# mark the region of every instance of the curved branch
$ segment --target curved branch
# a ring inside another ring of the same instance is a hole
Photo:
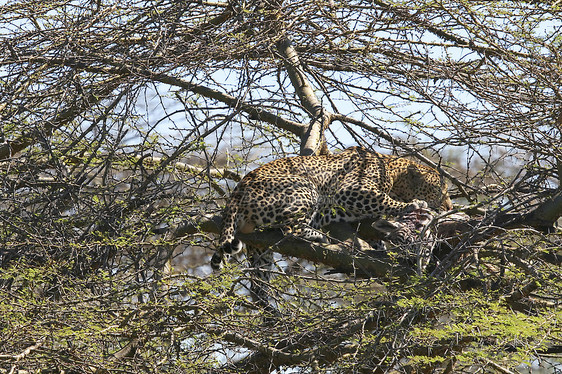
[[[51,65],[55,65],[66,66],[92,73],[95,73],[121,76],[134,75],[147,78],[154,81],[181,88],[205,97],[214,99],[225,104],[231,108],[236,109],[249,114],[251,118],[263,121],[290,132],[298,136],[302,136],[308,127],[303,124],[288,120],[265,110],[259,106],[251,104],[233,96],[208,87],[179,78],[162,73],[159,73],[146,68],[141,68],[125,63],[127,62],[106,59],[104,62],[110,66],[101,67],[90,64],[75,57],[69,58],[50,58],[35,56],[22,56],[21,61],[29,63],[47,63]]]
[[[308,126],[292,121],[288,120],[265,110],[259,106],[253,105],[235,97],[217,90],[197,84],[189,82],[179,78],[163,74],[154,73],[143,69],[140,74],[147,76],[156,81],[185,89],[192,92],[199,94],[205,97],[211,98],[228,105],[230,107],[249,114],[254,119],[264,121],[277,127],[288,131],[298,136],[302,136]]]

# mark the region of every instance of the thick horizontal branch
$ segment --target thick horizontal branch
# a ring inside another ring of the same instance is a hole
[[[530,211],[526,213],[504,213],[500,212],[495,218],[491,226],[491,232],[487,235],[491,236],[495,235],[495,231],[498,229],[502,231],[505,230],[521,228],[532,228],[538,231],[546,233],[554,232],[556,229],[556,222],[562,215],[562,192],[558,192],[555,196],[546,200]]]
[[[291,256],[307,260],[316,263],[320,263],[334,268],[339,272],[349,274],[353,274],[359,277],[385,277],[391,274],[398,276],[404,276],[414,273],[408,269],[404,268],[392,263],[391,259],[378,258],[372,257],[362,252],[352,253],[353,249],[351,245],[327,244],[321,244],[309,242],[295,237],[284,237],[280,230],[267,231],[249,234],[240,234],[238,237],[244,242],[254,247],[261,248],[269,248],[274,251],[284,255]]]
[[[267,248],[284,255],[308,260],[315,263],[320,263],[332,267],[341,273],[352,274],[359,277],[384,277],[391,274],[397,276],[405,276],[413,273],[410,269],[400,266],[388,258],[380,258],[371,256],[361,251],[357,251],[357,247],[353,241],[347,241],[340,244],[322,244],[310,242],[297,237],[287,237],[279,230],[272,229],[246,234],[237,234],[238,238],[248,245],[259,248]],[[222,225],[222,220],[220,216],[203,217],[197,224],[189,223],[178,226],[172,235],[176,237],[182,237],[204,231],[218,234]],[[334,224],[335,236],[342,238],[356,236],[357,232],[351,225],[339,224],[339,231]],[[373,236],[377,235],[376,231],[365,224],[364,230],[370,231]]]
[[[539,223],[543,226],[552,227],[557,220],[562,216],[562,190],[555,195],[538,206],[537,208],[530,212],[526,218],[527,220]]]
[[[246,234],[238,234],[238,238],[250,246],[261,248],[267,248],[284,255],[300,258],[332,267],[340,272],[361,277],[385,277],[391,275],[402,277],[413,273],[412,269],[406,266],[401,266],[391,259],[381,256],[373,257],[374,252],[364,251],[370,249],[368,245],[362,246],[360,237],[369,240],[382,239],[381,234],[371,226],[371,222],[366,220],[359,223],[358,227],[348,224],[339,223],[331,225],[326,228],[330,236],[338,240],[338,244],[321,244],[307,241],[297,237],[290,237],[284,236],[281,230],[267,230]],[[526,214],[500,214],[485,225],[482,218],[474,219],[468,218],[451,220],[446,218],[437,222],[436,240],[446,240],[452,249],[460,242],[474,244],[501,234],[507,230],[526,227],[542,231],[552,230],[554,222],[536,218],[537,214],[562,199],[557,196],[551,200],[547,201],[534,210]],[[219,234],[223,219],[219,216],[201,218],[196,224],[190,223],[177,227],[172,236],[179,237],[193,234],[202,231]],[[557,210],[559,215],[562,210]],[[558,218],[555,214],[552,218]]]

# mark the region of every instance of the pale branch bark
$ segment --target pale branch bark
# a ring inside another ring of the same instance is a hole
[[[125,346],[118,351],[113,354],[113,357],[117,359],[123,359],[133,357],[136,353],[139,346],[140,341],[137,337],[133,337]]]
[[[215,180],[215,178],[222,179],[229,179],[238,182],[242,179],[240,175],[225,168],[221,170],[214,168],[205,168],[192,165],[182,162],[173,162],[172,160],[176,159],[178,154],[182,154],[182,149],[178,148],[175,153],[177,153],[168,158],[156,157],[151,157],[135,156],[136,160],[141,161],[146,168],[152,168],[154,171],[153,176],[159,175],[162,171],[172,169],[176,171],[202,176],[207,179],[214,190],[221,196],[225,196],[227,193]],[[151,179],[147,179],[148,182]]]
[[[312,117],[319,117],[321,114],[322,106],[315,94],[314,89],[306,76],[298,55],[290,39],[285,36],[278,44],[278,49],[284,59],[284,62],[291,82],[304,108],[310,113]]]
[[[20,353],[15,355],[12,355],[0,354],[0,361],[5,361],[18,362],[22,360],[34,351],[40,349],[41,347],[44,343],[46,339],[45,337],[41,337],[35,344],[31,345],[24,350]]]
[[[322,105],[318,99],[311,84],[307,78],[297,52],[291,41],[288,37],[284,37],[278,44],[278,49],[282,56],[291,82],[300,101],[311,117],[311,121],[307,129],[301,138],[301,144],[300,155],[315,155],[326,151],[324,135],[324,131],[330,124],[332,120],[332,114],[323,109]]]
[[[239,182],[242,178],[240,175],[225,168],[224,169],[210,168],[206,168],[189,164],[184,162],[172,162],[167,166],[178,171],[193,174],[206,174],[214,178],[223,178]],[[139,161],[141,160],[146,167],[153,167],[161,164],[165,160],[161,157],[145,157],[138,155],[134,158]]]
[[[171,162],[163,169],[174,173],[178,172],[207,180],[220,196],[225,196],[227,193],[220,184],[215,181],[215,179],[226,179],[238,182],[243,178],[239,174],[227,169],[209,168],[193,165],[183,162]],[[39,176],[32,180],[34,181],[22,180],[17,171],[9,172],[5,179],[10,182],[10,187],[15,190],[32,187],[63,187],[67,186],[67,182],[59,180],[57,177],[47,176]],[[155,170],[162,168],[163,162],[169,159],[158,157],[136,155],[134,156],[118,155],[112,158],[112,170],[127,171],[130,165],[123,164],[127,162],[141,162],[145,169]],[[83,191],[93,191],[100,186],[101,181],[96,179],[97,171],[85,174],[91,182],[86,186],[81,187]],[[81,165],[83,160],[71,157],[62,158],[63,164],[67,166],[76,165]],[[90,154],[86,153],[83,157],[90,157]],[[69,177],[72,173],[68,171]]]
[[[187,222],[179,225],[173,229],[170,233],[173,238],[178,238],[186,236],[195,234],[201,231],[215,234],[219,234],[222,226],[222,217],[218,215],[208,215],[206,216],[198,217],[191,222]]]

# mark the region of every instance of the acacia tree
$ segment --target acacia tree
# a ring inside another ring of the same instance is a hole
[[[560,16],[557,3],[536,2],[324,1],[56,1],[7,1],[1,8],[2,57],[0,62],[2,134],[0,145],[1,205],[0,371],[133,372],[269,372],[275,370],[349,372],[444,372],[487,370],[505,372],[524,362],[541,361],[560,353],[560,236],[553,223],[562,215],[561,91]],[[397,256],[373,257],[360,249],[356,226],[331,227],[332,244],[316,246],[270,231],[243,236],[248,244],[282,253],[268,285],[274,312],[251,299],[248,289],[254,270],[239,262],[214,275],[207,264],[213,251],[220,209],[235,183],[250,169],[268,160],[288,155],[335,152],[351,145],[407,156],[439,169],[447,178],[458,209],[475,216],[462,222],[457,241],[447,241],[426,276],[416,275]]]

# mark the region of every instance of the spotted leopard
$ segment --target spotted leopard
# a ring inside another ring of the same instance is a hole
[[[428,206],[435,210],[450,210],[452,206],[443,177],[435,170],[407,159],[378,153],[359,147],[351,147],[338,154],[281,158],[266,164],[247,174],[234,190],[223,212],[223,226],[219,239],[218,248],[210,262],[214,269],[220,268],[225,256],[241,251],[242,244],[235,234],[253,232],[256,227],[278,225],[307,239],[321,241],[325,239],[319,229],[333,222],[349,222],[409,212]]]

